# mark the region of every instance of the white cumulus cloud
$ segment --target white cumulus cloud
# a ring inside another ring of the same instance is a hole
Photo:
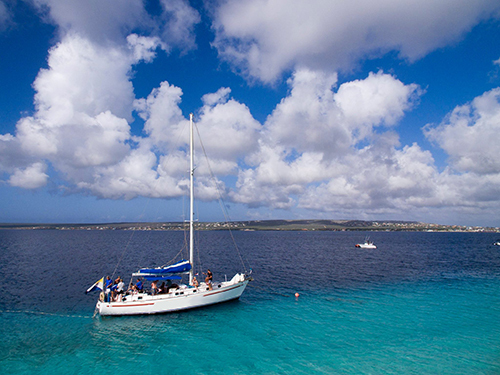
[[[88,0],[84,1],[74,0],[32,0],[47,21],[53,23],[58,26],[58,31],[61,38],[69,34],[77,34],[93,43],[104,45],[117,44],[123,45],[128,35],[137,30],[161,41],[161,47],[168,52],[175,46],[184,52],[196,48],[194,29],[195,25],[201,21],[198,11],[191,7],[187,0],[161,0],[161,15],[151,15],[146,11],[144,0]],[[151,42],[151,40],[137,38],[134,46],[139,47],[138,43],[142,44]],[[136,54],[141,52],[136,48]]]
[[[450,166],[460,172],[473,172],[479,175],[490,174],[500,174],[500,162],[498,146],[500,142],[500,88],[496,88],[474,99],[471,103],[455,108],[445,121],[436,127],[429,126],[425,127],[425,133],[428,138],[438,144],[449,156]]]
[[[43,163],[37,162],[25,168],[17,168],[14,172],[10,177],[8,181],[10,185],[27,189],[34,189],[39,188],[46,185],[49,176],[45,173],[47,166]]]
[[[122,0],[118,1],[108,0],[88,0],[84,1],[74,0],[33,0],[34,4],[46,15],[47,20],[52,22],[58,26],[59,32],[62,38],[69,33],[77,34],[93,42],[104,44],[108,42],[122,42],[124,38],[124,34],[126,35],[135,28],[142,26],[145,27],[151,22],[144,8],[143,0]]]
[[[393,180],[394,190],[408,190],[415,185],[406,169],[415,170],[407,160],[406,167],[387,169],[389,165],[400,165],[395,148],[399,145],[397,137],[391,132],[374,137],[374,128],[383,124],[393,125],[410,107],[420,93],[417,85],[405,85],[394,77],[383,73],[371,74],[364,80],[344,83],[335,93],[336,75],[303,69],[294,73],[289,83],[291,87],[290,94],[279,103],[264,125],[259,143],[259,149],[247,159],[251,168],[240,172],[236,191],[231,194],[235,201],[255,206],[266,205],[277,208],[291,208],[301,199],[301,207],[317,207],[310,203],[305,203],[301,195],[312,189],[323,189],[324,184],[344,187],[343,195],[350,191],[350,200],[361,194],[366,196],[365,203],[370,200],[370,205],[375,205],[374,201],[381,203],[379,198],[371,198],[365,190],[375,189],[374,178],[385,182],[381,189],[387,189],[387,180],[391,172],[398,171]],[[368,137],[373,144],[365,149],[358,149],[358,142]],[[369,176],[378,164],[382,164],[382,170],[374,174],[369,184]],[[330,198],[320,202],[321,210],[328,210]],[[433,159],[427,156],[426,163],[431,163]],[[354,96],[356,103],[350,103]],[[346,176],[353,176],[349,182]],[[377,138],[376,143],[371,138]]]
[[[163,12],[161,17],[163,21],[161,35],[162,40],[169,45],[177,46],[184,52],[196,48],[194,29],[196,24],[198,24],[201,20],[199,13],[193,8],[189,4],[188,0],[160,0]]]
[[[126,142],[130,138],[128,121],[131,117],[131,109],[134,97],[132,85],[128,78],[132,59],[120,48],[102,48],[76,35],[68,35],[50,51],[48,62],[49,68],[41,70],[33,85],[36,91],[35,100],[36,112],[34,116],[22,118],[17,125],[16,137],[22,149],[29,155],[47,159],[59,170],[65,173],[70,180],[78,180],[91,173],[84,168],[102,165],[110,165],[122,159],[130,149]]]
[[[394,125],[403,117],[405,111],[409,109],[415,104],[415,100],[424,92],[415,84],[406,85],[392,76],[378,71],[378,74],[370,73],[366,79],[348,82],[342,85],[335,96],[335,100],[342,112],[345,120],[351,127],[359,132],[359,138],[363,139],[366,135],[370,134],[372,127],[381,124],[389,126]]]
[[[367,0],[346,1],[258,0],[231,0],[221,1],[215,11],[214,28],[216,35],[214,44],[222,57],[245,75],[266,82],[273,82],[283,71],[304,67],[333,71],[340,69],[349,69],[361,59],[382,55],[390,51],[398,51],[401,58],[413,61],[440,47],[458,39],[482,19],[498,15],[500,4],[494,0],[447,0],[443,1],[423,0],[408,0],[404,1],[384,0],[374,2]]]
[[[238,159],[242,158],[256,150],[261,126],[252,116],[247,106],[233,99],[229,98],[230,90],[227,88],[221,88],[215,93],[208,94],[202,97],[204,104],[199,113],[198,127],[203,143],[208,155],[212,158],[218,160],[216,168],[224,167],[224,163],[220,164],[220,162],[224,161],[232,163],[236,166]],[[230,172],[226,169],[225,173]]]
[[[182,95],[182,90],[178,87],[171,85],[167,82],[162,82],[159,88],[153,89],[146,99],[142,98],[135,101],[134,105],[136,110],[145,121],[144,131],[146,132],[156,145],[161,146],[164,151],[173,150],[180,146],[180,142],[185,143],[187,139],[181,130],[185,127],[185,120],[179,107]]]
[[[144,61],[147,62],[151,62],[156,56],[156,50],[159,46],[164,50],[168,50],[168,46],[161,41],[159,37],[150,37],[140,36],[136,34],[131,34],[126,38],[129,48],[133,50],[134,58],[136,62]]]

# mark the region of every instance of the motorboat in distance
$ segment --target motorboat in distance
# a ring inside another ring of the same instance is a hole
[[[356,248],[371,249],[375,249],[377,248],[375,244],[368,238],[366,238],[364,243],[360,243],[355,245]]]

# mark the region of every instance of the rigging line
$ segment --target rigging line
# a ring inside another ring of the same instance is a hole
[[[206,160],[210,175],[214,182],[217,192],[219,196],[219,204],[223,212],[226,222],[228,224],[230,220],[229,218],[229,214],[223,200],[222,195],[209,162],[209,160],[200,135],[199,130],[196,123],[194,123],[198,136],[199,141]],[[245,272],[247,272],[246,266],[241,253],[233,235],[231,228],[228,225],[228,229],[232,240],[244,269]]]
[[[197,269],[198,270],[194,269],[194,272],[198,271],[199,274],[202,274],[202,270],[204,269],[200,256],[201,233],[198,229],[193,234],[197,237],[196,238],[194,242],[194,248],[197,258]],[[200,218],[199,211],[199,207],[197,199],[193,202],[195,203],[195,207],[196,221],[195,226],[199,226],[199,216]]]
[[[179,256],[180,255],[182,255],[181,259],[182,258],[186,259],[186,257],[184,257],[184,251],[185,249],[187,254],[188,250],[188,243],[187,236],[188,234],[186,222],[184,219],[183,233],[184,235],[184,240],[183,245],[176,255],[170,260],[161,266],[162,267],[168,266],[169,265],[173,263]],[[185,201],[183,196],[183,213],[185,210]],[[185,217],[184,214],[183,217]]]
[[[124,256],[127,251],[130,244],[135,234],[135,228],[134,228],[130,237],[128,241],[114,270],[112,274],[111,279],[114,280],[114,277],[117,270],[122,260],[123,260]],[[144,217],[145,213],[151,199],[151,197],[148,197],[147,199],[140,217]],[[154,186],[155,191],[158,183],[159,183],[159,179],[156,179]],[[149,240],[151,237],[152,233],[150,232],[148,236]]]
[[[180,253],[181,255],[182,253],[186,248],[186,244],[184,244],[184,245],[174,257],[169,261],[160,267],[164,267],[171,264],[176,260]]]
[[[170,260],[161,266],[162,267],[164,267],[173,263],[179,256],[180,254],[185,260],[184,254],[184,250],[188,251],[188,246],[187,235],[186,224],[184,220],[184,230],[183,228],[184,240],[183,245],[177,254]],[[184,205],[184,198],[183,200],[183,207]]]
[[[117,264],[116,265],[111,277],[111,280],[114,280],[114,277],[117,270],[120,264],[123,259],[125,254],[127,251],[130,244],[135,233],[135,229],[134,229],[125,247]]]
[[[198,273],[202,274],[203,265],[201,261],[200,254],[200,245],[199,247],[200,241],[200,234],[198,230],[197,235],[198,239],[195,242],[195,249],[197,257],[197,268]],[[196,273],[196,270],[195,271]]]

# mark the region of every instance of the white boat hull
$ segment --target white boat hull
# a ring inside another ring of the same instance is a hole
[[[158,314],[185,310],[192,309],[225,302],[239,298],[245,289],[250,279],[242,274],[237,274],[231,281],[227,282],[214,283],[211,291],[204,282],[197,288],[188,287],[171,290],[168,294],[152,295],[144,293],[140,293],[132,295],[126,295],[123,301],[111,302],[98,301],[96,308],[101,316],[118,316],[131,315]]]
[[[364,243],[365,244],[358,244],[354,246],[358,248],[369,249],[375,249],[377,248],[376,245],[372,244],[368,244]]]

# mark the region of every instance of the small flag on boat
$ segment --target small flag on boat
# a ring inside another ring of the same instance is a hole
[[[103,290],[104,278],[103,276],[102,278],[95,283],[89,288],[87,289],[86,293],[88,293],[95,290]]]

